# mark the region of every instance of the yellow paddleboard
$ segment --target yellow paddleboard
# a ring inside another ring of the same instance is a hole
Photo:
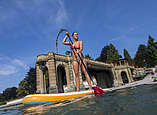
[[[49,94],[37,94],[29,95],[23,98],[23,104],[36,104],[47,103],[58,102],[68,100],[73,100],[71,99],[82,97],[82,96],[94,94],[94,90],[85,90],[87,91],[72,92],[63,93]],[[103,89],[104,91],[108,91],[108,89]]]

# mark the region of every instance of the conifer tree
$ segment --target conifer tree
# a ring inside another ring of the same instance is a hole
[[[107,53],[109,49],[109,46],[104,46],[104,48],[102,50],[100,55],[102,62],[106,62],[107,60]]]
[[[16,97],[16,92],[17,88],[15,87],[10,87],[12,88],[8,88],[4,90],[2,95],[3,95],[5,100],[15,99]]]
[[[156,43],[154,42],[154,38],[153,38],[149,35],[147,49],[147,60],[146,58],[147,63],[147,67],[155,67],[153,66],[157,65],[157,52]]]
[[[115,45],[111,44],[109,46],[109,50],[107,52],[107,62],[118,61],[120,58],[120,56],[118,52],[114,46]]]
[[[124,47],[124,60],[125,58],[128,62],[130,66],[132,64],[132,60],[130,55],[126,49]]]
[[[134,61],[136,66],[137,65],[139,67],[146,67],[147,65],[146,61],[147,59],[147,47],[145,45],[141,44],[140,44],[136,53],[135,56]]]
[[[17,97],[22,97],[26,95],[35,93],[36,91],[36,73],[35,69],[31,67],[29,71],[28,73],[27,71],[27,74],[24,79],[25,80],[22,80],[19,84],[19,86],[17,90]]]
[[[109,46],[107,45],[108,46],[104,46],[104,48],[102,48],[101,52],[99,57],[94,60],[99,61],[106,62],[107,58],[107,51],[109,50]]]

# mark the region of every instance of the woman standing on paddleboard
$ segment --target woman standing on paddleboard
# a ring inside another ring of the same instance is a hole
[[[77,91],[80,91],[80,87],[79,74],[79,67],[80,65],[84,73],[89,86],[89,89],[92,90],[92,88],[90,78],[86,70],[82,64],[80,59],[78,55],[78,52],[85,65],[87,68],[87,63],[85,58],[84,58],[82,53],[83,47],[83,43],[82,39],[80,42],[78,39],[78,34],[77,32],[73,32],[72,36],[74,41],[72,42],[74,43],[66,41],[69,35],[69,32],[66,32],[66,35],[62,42],[64,45],[70,45],[72,50],[72,54],[73,60],[72,64],[74,69],[75,74],[76,88]]]

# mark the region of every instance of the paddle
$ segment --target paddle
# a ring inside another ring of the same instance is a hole
[[[58,41],[59,35],[63,32],[68,30],[65,29],[60,29],[60,30],[57,36],[56,41],[56,53],[58,53]]]
[[[90,79],[91,80],[94,86],[92,87],[94,91],[95,96],[101,96],[102,94],[104,94],[104,91],[102,90],[102,88],[99,87],[99,86],[95,85],[94,81],[93,81],[92,77],[90,76],[89,72],[86,67],[79,53],[78,53],[77,54],[81,61],[81,62],[83,65],[86,71],[86,70],[90,78]],[[69,39],[72,45],[73,43],[70,37],[68,34]],[[74,49],[77,52],[76,48],[74,47]],[[74,55],[76,55],[74,54]],[[62,29],[63,30],[63,29]],[[75,52],[74,52],[75,53]]]

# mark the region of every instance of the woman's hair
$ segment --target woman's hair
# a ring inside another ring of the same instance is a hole
[[[77,32],[73,32],[72,35],[73,37],[74,33],[78,33]]]

